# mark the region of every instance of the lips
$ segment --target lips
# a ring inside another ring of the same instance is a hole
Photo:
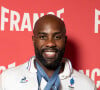
[[[56,56],[56,52],[46,52],[48,51],[44,52],[44,55],[49,58],[54,58]]]
[[[56,56],[56,52],[57,54],[56,50],[47,49],[49,50],[44,50],[43,54],[44,56],[45,57],[50,59],[51,58],[55,58]]]

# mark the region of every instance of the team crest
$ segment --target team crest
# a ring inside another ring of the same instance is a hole
[[[69,90],[74,90],[74,82],[75,84],[74,78],[71,78],[70,81],[70,85],[68,86],[69,88]]]

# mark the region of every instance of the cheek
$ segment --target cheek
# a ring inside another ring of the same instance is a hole
[[[65,47],[65,43],[64,40],[60,40],[62,41],[56,41],[56,45],[60,48],[64,48]]]
[[[41,49],[42,46],[43,48],[44,42],[45,41],[38,40],[37,39],[34,43],[34,46],[39,49]]]

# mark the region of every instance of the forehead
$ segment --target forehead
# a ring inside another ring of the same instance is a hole
[[[50,22],[46,23],[43,23],[40,25],[39,26],[35,31],[34,34],[43,33],[51,34],[59,32],[60,33],[64,33],[64,29],[63,31],[61,27],[58,23],[54,22]]]
[[[61,33],[64,32],[60,29],[59,25],[54,24],[50,23],[46,24],[45,23],[42,27],[41,25],[41,29],[37,29],[37,33],[40,32],[50,33],[61,32]]]

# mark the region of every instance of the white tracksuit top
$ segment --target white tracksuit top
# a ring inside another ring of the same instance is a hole
[[[37,72],[36,68],[34,66],[34,61],[35,57],[32,57],[29,61],[24,64],[18,66],[14,68],[9,69],[3,72],[0,76],[0,90],[38,90]],[[80,73],[73,69],[71,63],[67,58],[66,61],[65,65],[64,70],[63,72],[59,74],[60,82],[60,86],[59,90],[96,90],[95,85],[88,77],[83,74]],[[47,81],[46,83],[45,79],[42,78],[40,86],[40,90],[44,90],[44,86],[45,88]]]

